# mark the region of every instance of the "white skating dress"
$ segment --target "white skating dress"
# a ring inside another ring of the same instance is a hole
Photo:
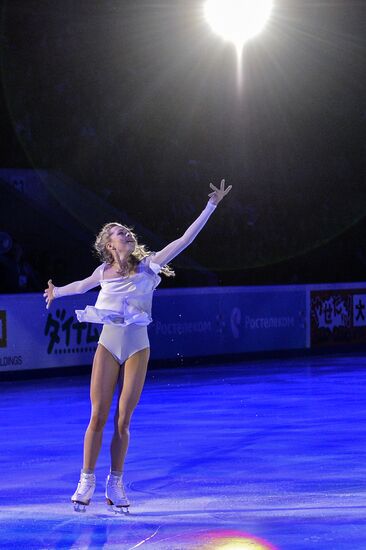
[[[159,274],[162,266],[168,263],[190,244],[203,227],[216,207],[210,200],[201,214],[186,231],[183,236],[169,244],[159,252],[150,255],[143,259],[138,265],[135,273],[125,277],[104,278],[105,263],[98,266],[91,276],[81,281],[77,281],[64,286],[54,288],[54,298],[75,294],[80,294],[98,286],[102,286],[94,306],[87,306],[85,310],[76,310],[77,319],[81,322],[103,323],[103,328],[98,342],[107,349],[121,365],[136,352],[149,347],[147,327],[152,321],[151,312],[153,292],[161,281]]]

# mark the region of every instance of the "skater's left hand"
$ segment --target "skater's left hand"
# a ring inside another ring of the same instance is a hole
[[[225,179],[222,179],[220,185],[220,189],[219,189],[211,183],[210,182],[210,187],[213,191],[213,192],[209,194],[210,199],[209,200],[212,204],[217,205],[223,198],[225,196],[229,193],[232,188],[232,185],[228,186],[225,190]]]

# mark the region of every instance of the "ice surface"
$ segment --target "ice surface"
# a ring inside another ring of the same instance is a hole
[[[97,488],[92,502],[85,515],[73,512],[70,499],[78,480],[82,456],[82,442],[89,415],[88,377],[70,377],[42,380],[5,382],[1,384],[0,481],[0,548],[36,550],[57,549],[117,549],[148,548],[160,550],[178,550],[220,547],[220,539],[256,537],[281,550],[366,550],[366,492],[365,488],[366,440],[366,358],[351,356],[258,361],[242,364],[150,371],[141,401],[132,419],[131,442],[125,469],[125,484],[131,507],[129,515],[115,516],[107,512],[104,500],[104,481],[109,469],[109,443],[112,431],[112,414],[105,432],[103,446],[97,468]]]

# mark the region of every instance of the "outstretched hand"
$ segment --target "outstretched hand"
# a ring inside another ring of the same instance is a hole
[[[51,279],[48,282],[48,288],[46,288],[43,295],[46,301],[46,309],[50,309],[49,308],[51,304],[54,299],[54,295],[53,292],[54,286]]]
[[[209,194],[210,199],[209,200],[212,204],[217,205],[223,198],[225,196],[229,193],[232,188],[232,185],[229,185],[225,190],[225,179],[222,179],[220,185],[220,189],[219,189],[214,185],[210,182],[210,187],[213,191],[213,192]]]

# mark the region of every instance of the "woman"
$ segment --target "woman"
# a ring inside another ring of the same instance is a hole
[[[130,439],[129,426],[133,412],[139,400],[144,384],[149,356],[149,343],[146,326],[151,322],[152,293],[160,282],[159,272],[169,276],[175,273],[166,265],[190,244],[203,227],[220,201],[231,189],[232,185],[225,189],[225,180],[221,180],[220,189],[211,184],[212,193],[205,209],[180,238],[172,242],[157,253],[149,253],[144,246],[138,244],[135,235],[127,228],[118,223],[107,223],[96,238],[95,247],[103,262],[89,278],[56,288],[50,279],[44,293],[48,309],[55,298],[82,293],[100,285],[101,289],[95,306],[87,306],[85,310],[76,310],[78,321],[102,323],[103,327],[93,361],[90,392],[92,408],[90,421],[85,434],[83,467],[77,489],[71,498],[75,511],[84,511],[89,504],[95,489],[95,468],[102,441],[103,430],[108,417],[114,392],[118,382],[123,382],[114,419],[114,434],[110,445],[111,469],[106,481],[105,495],[109,506],[115,511],[122,511],[130,506],[122,482],[123,467]]]

